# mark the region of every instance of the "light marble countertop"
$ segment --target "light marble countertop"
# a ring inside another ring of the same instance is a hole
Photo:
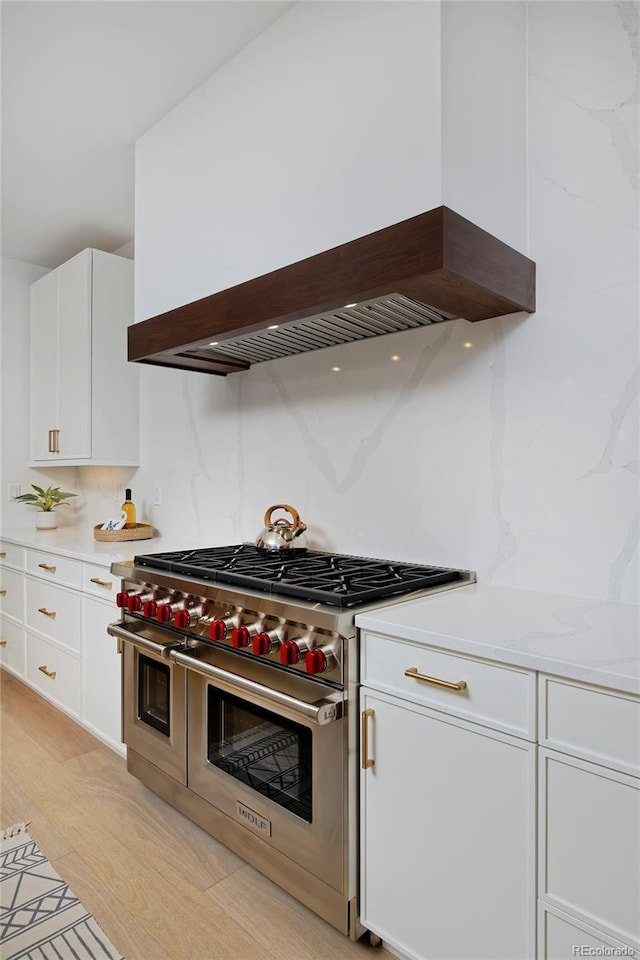
[[[406,601],[372,612],[356,616],[356,625],[360,628],[407,639],[419,643],[570,678],[640,695],[640,607],[630,604],[561,595],[477,583],[424,598]]]
[[[143,540],[103,542],[96,541],[93,536],[93,528],[79,527],[61,527],[54,530],[36,530],[32,528],[23,528],[0,531],[0,539],[15,544],[93,563],[108,565],[113,562],[131,559],[135,555],[180,549],[189,549],[194,547],[193,542],[181,543],[172,538],[158,536]],[[202,546],[211,546],[207,543]]]

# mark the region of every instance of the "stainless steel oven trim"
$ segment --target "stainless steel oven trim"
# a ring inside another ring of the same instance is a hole
[[[187,702],[187,675],[185,669],[162,656],[156,651],[127,640],[123,649],[122,673],[123,677],[123,740],[127,746],[145,756],[167,775],[183,784],[187,783],[187,730],[186,726]],[[139,654],[151,659],[169,669],[169,678],[171,722],[169,737],[140,720],[138,708],[138,686]]]
[[[170,659],[188,669],[214,681],[219,688],[229,693],[249,698],[253,704],[277,711],[280,715],[296,721],[314,725],[323,725],[337,721],[342,717],[342,711],[344,695],[342,691],[334,691],[313,703],[308,703],[272,687],[268,687],[241,675],[236,674],[210,663],[198,659],[174,647],[168,654]]]

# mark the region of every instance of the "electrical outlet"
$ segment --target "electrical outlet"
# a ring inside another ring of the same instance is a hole
[[[160,483],[155,483],[153,489],[153,506],[162,506],[162,491]]]
[[[16,497],[21,495],[21,484],[19,483],[8,484],[8,499],[12,500]]]

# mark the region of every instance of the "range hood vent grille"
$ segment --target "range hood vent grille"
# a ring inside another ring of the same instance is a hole
[[[270,329],[225,340],[213,346],[200,348],[194,352],[194,356],[203,355],[218,358],[221,354],[248,364],[253,364],[346,343],[442,322],[453,319],[452,315],[437,311],[401,295],[397,294],[391,297],[346,307],[341,311],[320,315],[291,323],[282,328]]]
[[[440,207],[129,327],[128,360],[222,375],[247,369],[253,364],[438,323],[456,318],[474,321],[535,309],[535,264],[517,251],[446,207]]]

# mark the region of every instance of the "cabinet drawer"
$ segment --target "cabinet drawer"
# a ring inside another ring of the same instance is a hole
[[[10,621],[2,619],[0,623],[0,664],[20,677],[24,676],[24,631],[23,627]]]
[[[81,595],[55,585],[26,577],[25,625],[75,650],[80,651],[81,629]]]
[[[48,698],[53,700],[75,716],[79,715],[81,703],[81,669],[79,657],[70,652],[65,651],[42,638],[27,633],[26,642],[26,680]]]
[[[24,618],[24,575],[16,571],[5,568],[0,568],[0,612],[5,615],[22,622]]]
[[[541,903],[540,908],[538,946],[538,960],[573,960],[576,956],[599,957],[634,957],[635,951],[623,943],[602,934],[588,925],[577,921],[569,915],[555,910],[551,910]]]
[[[362,683],[420,704],[477,722],[529,740],[535,740],[535,676],[533,672],[506,667],[365,631],[362,637]],[[406,675],[406,670],[416,668],[418,673],[432,679],[456,683],[462,681],[467,685],[461,690],[456,690]]]
[[[586,758],[636,776],[640,775],[640,697],[541,675],[539,686],[539,727],[540,743],[566,753]]]
[[[0,541],[0,564],[14,567],[18,569],[24,569],[24,548],[15,544],[4,541]]]
[[[81,562],[70,558],[32,550],[27,550],[26,555],[26,571],[50,581],[74,587],[80,587],[81,581]]]
[[[83,562],[82,567],[82,590],[95,596],[104,599],[115,601],[115,597],[120,588],[118,579],[110,574],[109,568],[101,565]]]
[[[539,748],[539,896],[550,905],[567,911],[595,928],[624,941],[636,942],[640,937],[640,875],[638,869],[638,851],[640,847],[640,780],[579,759]]]

